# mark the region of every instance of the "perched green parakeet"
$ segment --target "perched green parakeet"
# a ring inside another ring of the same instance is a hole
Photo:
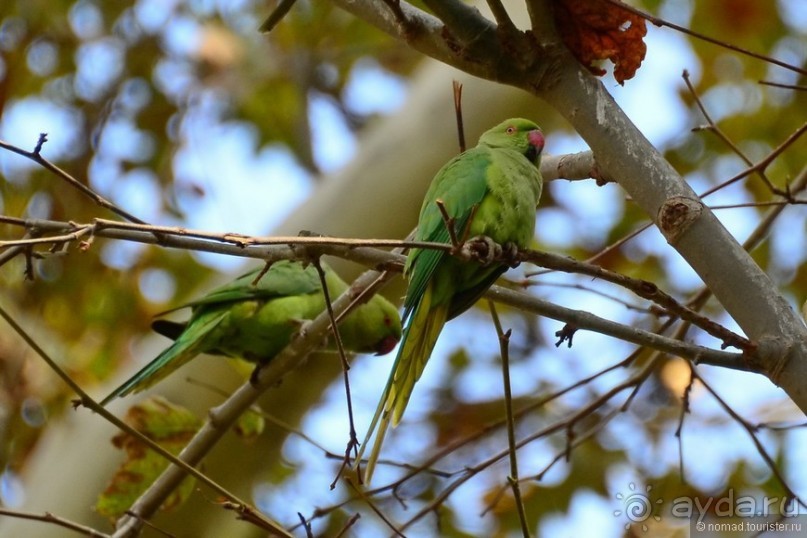
[[[192,308],[191,318],[185,324],[161,320],[154,321],[153,329],[175,340],[173,344],[103,400],[100,405],[105,405],[117,397],[144,390],[201,353],[224,355],[263,364],[268,362],[285,347],[304,321],[313,319],[327,309],[318,272],[314,266],[304,267],[300,262],[278,261],[255,283],[262,268],[258,268],[215,290],[201,299],[173,309]],[[397,309],[379,294],[356,308],[338,325],[344,348],[351,352],[386,354],[394,348],[401,336],[401,322]],[[331,269],[322,263],[330,297],[335,298],[347,289],[347,284]]]
[[[502,245],[511,244],[525,249],[534,235],[536,208],[542,189],[542,179],[538,169],[545,136],[536,124],[524,119],[509,119],[483,133],[477,146],[455,157],[439,170],[428,189],[421,209],[415,241],[450,243],[450,234],[436,201],[442,202],[448,215],[455,220],[456,236],[461,237],[467,228],[467,237],[485,236]],[[389,424],[397,425],[403,414],[415,384],[421,375],[444,324],[473,305],[508,267],[497,263],[485,265],[475,262],[464,262],[441,250],[413,249],[409,254],[404,272],[409,281],[405,299],[403,319],[408,322],[398,354],[362,448],[363,453],[376,426],[378,431],[368,462],[365,478],[369,484]]]

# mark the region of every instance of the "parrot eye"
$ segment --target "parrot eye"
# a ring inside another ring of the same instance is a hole
[[[508,126],[505,132],[507,133],[505,134],[511,135],[515,134],[517,130],[514,126]]]

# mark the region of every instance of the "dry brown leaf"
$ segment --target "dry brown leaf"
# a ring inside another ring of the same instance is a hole
[[[121,516],[165,470],[170,462],[149,448],[140,440],[125,432],[121,432],[113,437],[112,442],[115,447],[122,449],[125,453],[125,459],[96,503],[96,512],[113,520]],[[128,410],[125,420],[132,427],[157,442],[174,455],[178,455],[201,426],[201,421],[189,411],[160,397],[153,397],[142,401]],[[182,504],[192,493],[196,481],[189,476],[165,501],[161,507],[162,510],[169,510]]]
[[[607,72],[593,63],[597,61],[608,59],[615,63],[614,76],[619,85],[633,77],[644,59],[646,48],[643,38],[646,34],[646,25],[644,19],[605,0],[557,0],[553,3],[555,19],[561,38],[577,59],[593,73],[599,77]]]

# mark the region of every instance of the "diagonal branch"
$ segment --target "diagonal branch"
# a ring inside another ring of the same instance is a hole
[[[374,284],[380,275],[374,271],[367,271],[355,281],[350,288],[332,303],[332,312],[325,311],[305,326],[305,330],[297,335],[286,348],[258,373],[256,383],[248,381],[232,394],[224,403],[210,411],[208,420],[181,453],[180,459],[190,465],[197,465],[216,444],[243,412],[250,408],[264,391],[278,383],[286,373],[297,366],[308,354],[319,346],[322,339],[330,329],[332,315],[337,316],[355,303],[354,298],[360,294],[363,288]],[[120,521],[114,538],[133,536],[140,528],[140,519],[149,519],[173,490],[180,484],[187,473],[184,469],[171,465],[132,506],[130,511],[137,517],[128,516]]]
[[[381,3],[364,0],[331,0],[337,5],[438,60],[477,76],[510,84],[540,97],[567,119],[594,152],[600,170],[617,181],[656,224],[670,244],[683,256],[749,338],[760,345],[761,370],[775,383],[781,386],[801,409],[807,413],[807,392],[803,380],[807,378],[807,327],[772,282],[691,188],[629,119],[600,81],[586,71],[563,45],[551,24],[534,25],[532,34],[537,44],[529,51],[518,49],[518,57],[500,46],[494,24],[471,8],[459,8],[456,2],[428,2],[443,22],[401,1],[400,8],[418,27],[417,40],[407,39],[392,15]],[[549,11],[549,0],[529,0],[531,20],[540,22]],[[466,39],[457,47],[451,36]],[[473,44],[473,54],[468,54],[468,44]],[[454,25],[459,20],[464,21],[461,27]]]
[[[203,473],[175,456],[152,439],[134,428],[117,417],[93,400],[38,344],[4,309],[0,308],[0,315],[15,331],[47,364],[79,397],[74,405],[83,405],[101,416],[120,430],[125,432],[169,461],[185,475],[190,474],[199,481],[226,498],[230,499],[243,510],[251,513],[264,529],[271,529],[282,535],[285,531],[275,523],[254,510],[245,502],[212,480]],[[161,501],[155,509],[162,505]]]
[[[47,139],[46,134],[42,133],[40,137],[35,149],[30,152],[8,143],[4,141],[0,140],[0,148],[7,150],[22,156],[38,164],[92,200],[101,207],[105,208],[131,222],[144,224],[144,222],[103,197],[88,187],[83,184],[71,175],[53,163],[43,157],[40,152],[44,143]]]
[[[513,413],[510,370],[509,343],[512,330],[504,331],[494,303],[489,300],[488,304],[500,344],[504,393],[505,412],[510,464],[510,473],[507,477],[507,481],[512,490],[514,501],[516,505],[523,537],[529,538],[530,534],[526,513],[522,499],[519,478],[516,443],[515,424]]]

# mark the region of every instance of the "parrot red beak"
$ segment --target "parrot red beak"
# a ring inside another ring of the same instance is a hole
[[[540,130],[533,130],[528,133],[528,140],[531,146],[535,147],[538,153],[540,153],[544,147],[545,143],[545,138],[543,134]]]
[[[545,144],[545,139],[543,133],[539,130],[530,130],[527,135],[529,146],[525,154],[526,158],[535,164],[537,158],[541,154]]]
[[[387,354],[393,350],[400,340],[394,336],[390,335],[380,341],[376,347],[376,351],[375,355],[380,356]]]

